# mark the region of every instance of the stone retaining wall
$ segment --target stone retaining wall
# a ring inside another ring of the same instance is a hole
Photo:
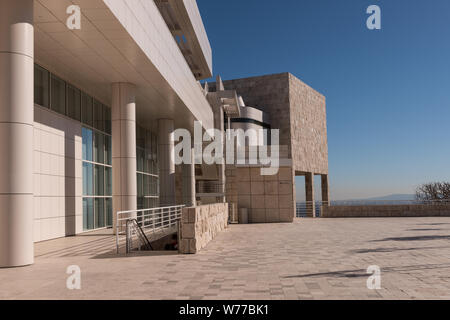
[[[207,245],[212,240],[216,237],[218,233],[222,231],[228,227],[228,203],[217,203],[196,207],[183,209],[179,237],[179,252],[183,254],[195,254]]]
[[[366,217],[423,217],[450,216],[450,204],[435,204],[431,205],[375,205],[353,206],[337,206],[321,207],[321,217],[327,218]]]

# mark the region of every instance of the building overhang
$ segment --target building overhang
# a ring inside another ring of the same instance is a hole
[[[115,82],[127,82],[136,85],[136,117],[139,124],[152,129],[156,120],[162,118],[174,119],[176,127],[193,130],[195,120],[201,121],[206,128],[213,126],[213,112],[202,90],[163,19],[154,1],[98,0],[34,0],[35,39],[35,61],[62,78],[91,94],[106,104],[111,103],[111,84]],[[73,4],[79,5],[81,9],[81,30],[70,30],[66,25],[68,16],[66,9]]]
[[[199,11],[196,0],[155,0],[158,7],[172,34],[176,40],[179,47],[197,80],[206,79],[212,77],[212,51]]]
[[[234,90],[222,90],[224,91],[220,91],[216,92],[217,96],[220,100],[225,113],[227,117],[232,118],[238,117],[240,116],[240,112],[239,99],[236,91]]]

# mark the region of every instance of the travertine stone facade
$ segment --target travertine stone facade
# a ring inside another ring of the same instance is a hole
[[[277,175],[261,176],[261,168],[257,167],[243,166],[234,166],[228,165],[226,171],[226,193],[228,202],[237,203],[238,210],[244,208],[248,208],[249,220],[250,223],[263,223],[292,222],[295,216],[294,177],[292,167],[281,167]]]
[[[268,114],[271,122],[271,129],[280,129],[280,145],[289,145],[288,157],[292,159],[294,171],[300,174],[304,172],[311,172],[315,174],[328,174],[328,151],[327,140],[326,107],[325,97],[307,85],[290,73],[281,73],[256,77],[224,81],[225,89],[236,90],[238,94],[242,96],[246,105],[257,108]],[[210,88],[214,90],[215,84],[211,84]]]
[[[228,227],[228,203],[216,203],[202,206],[183,209],[179,238],[179,252],[185,254],[195,254],[207,245],[212,240],[216,237],[218,233],[222,231]]]
[[[328,174],[328,168],[327,126],[326,117],[326,104],[325,97],[307,85],[291,74],[288,74],[289,80],[289,93],[291,128],[292,158],[296,172],[312,172],[316,174]]]

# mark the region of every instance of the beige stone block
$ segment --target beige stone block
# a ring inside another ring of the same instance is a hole
[[[295,216],[295,212],[294,209],[281,209],[279,210],[280,214],[280,222],[293,222],[294,216]]]
[[[276,174],[274,175],[266,175],[262,177],[264,177],[264,181],[278,181],[278,175]]]
[[[259,182],[252,181],[251,184],[251,194],[254,195],[264,195],[265,191],[265,187],[264,182],[260,181],[262,182],[257,181]]]
[[[236,172],[237,177],[237,181],[239,182],[250,181],[250,168],[246,167],[241,167],[237,168],[237,174]]]
[[[188,222],[190,223],[194,223],[196,219],[197,215],[197,209],[195,208],[189,208],[187,209],[188,211]]]
[[[292,168],[288,167],[281,167],[283,168],[279,168],[279,174],[278,174],[280,182],[281,181],[292,181],[293,177],[293,172]]]
[[[182,224],[182,238],[185,239],[191,239],[195,238],[195,224],[189,223],[184,223],[186,224]]]
[[[242,181],[237,183],[237,188],[238,194],[245,194],[250,195],[251,193],[251,185],[250,181]]]
[[[250,219],[249,219],[251,223],[265,223],[266,221],[266,210],[264,209],[251,209],[250,212],[250,216],[249,214]]]
[[[179,253],[186,254],[188,254],[190,249],[189,246],[190,242],[189,239],[181,239],[179,243]]]
[[[268,181],[264,183],[265,189],[265,195],[278,195],[278,182],[276,181]]]
[[[264,199],[265,201],[265,208],[268,209],[278,209],[279,204],[278,203],[279,201],[278,196],[269,195],[265,195]]]
[[[249,195],[239,195],[238,198],[238,208],[250,208],[252,207],[251,196]]]
[[[250,171],[251,181],[264,181],[264,177],[261,174],[261,169],[259,168],[250,168]]]
[[[280,216],[279,209],[271,209],[267,208],[266,211],[266,222],[271,223],[281,222],[280,221]]]
[[[265,207],[265,197],[262,195],[252,195],[251,198],[251,208],[254,209],[264,209]]]
[[[282,209],[289,209],[294,207],[293,199],[292,195],[279,195],[278,199],[279,201],[279,208]]]
[[[189,242],[189,248],[191,249],[188,251],[192,254],[196,254],[201,248],[200,243],[195,239],[190,239]]]
[[[280,181],[278,184],[278,194],[281,195],[292,195],[294,191],[293,188],[293,184],[290,182],[284,181]]]

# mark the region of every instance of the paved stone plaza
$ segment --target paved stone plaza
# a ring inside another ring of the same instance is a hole
[[[291,224],[232,225],[228,230],[223,232],[198,255],[179,255],[172,253],[148,253],[131,257],[116,256],[106,252],[113,248],[113,236],[104,232],[36,244],[36,260],[34,266],[11,269],[0,269],[0,298],[5,299],[344,299],[450,299],[450,218],[436,218],[311,219],[296,220]],[[70,265],[79,265],[82,272],[82,290],[66,290],[66,268]],[[381,266],[382,289],[377,291],[368,290],[366,286],[367,275],[366,270],[369,265]]]

